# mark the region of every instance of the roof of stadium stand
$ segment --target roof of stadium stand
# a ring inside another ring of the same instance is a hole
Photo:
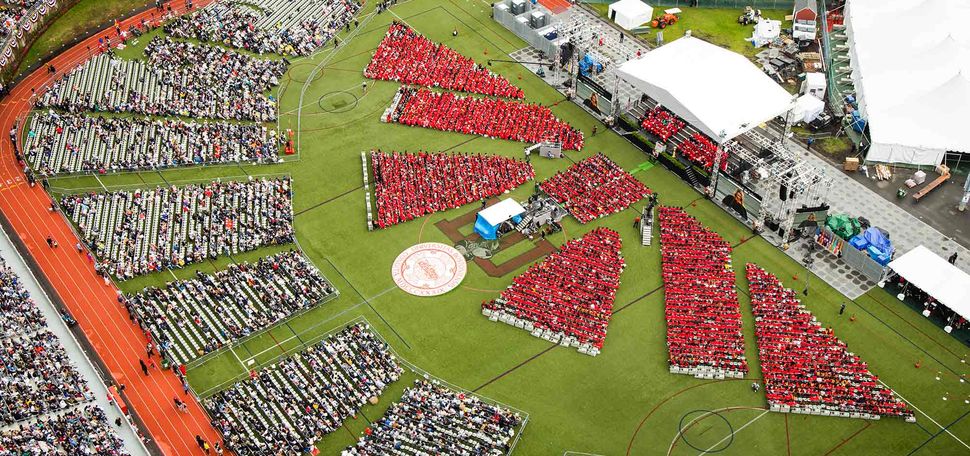
[[[902,277],[941,303],[966,319],[970,319],[970,275],[950,263],[925,247],[921,245],[889,263],[889,267]]]
[[[868,159],[877,161],[932,165],[940,163],[947,150],[970,152],[970,130],[963,125],[970,116],[970,28],[970,3],[965,0],[852,0],[846,7],[848,41],[850,48],[852,74],[861,113],[869,122],[871,148]],[[900,23],[923,24],[919,27],[900,30]]]
[[[723,143],[791,109],[795,98],[744,56],[694,37],[685,36],[649,52],[620,66],[617,71],[624,79],[717,142]]]

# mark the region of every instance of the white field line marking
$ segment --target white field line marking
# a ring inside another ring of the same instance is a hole
[[[740,431],[764,416],[770,412],[766,409],[763,413],[752,419],[748,422],[736,430],[733,431],[731,435],[726,436],[703,452],[698,455],[703,456],[722,443],[730,438],[737,435]]]
[[[970,449],[970,445],[963,441],[941,425],[931,417],[917,407],[911,402],[906,399],[888,385],[881,380],[878,380],[880,384],[889,389],[897,396],[912,407],[915,410],[926,417],[930,421],[965,447]]]

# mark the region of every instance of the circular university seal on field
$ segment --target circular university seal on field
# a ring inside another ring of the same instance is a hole
[[[465,276],[467,271],[467,264],[461,253],[453,247],[439,243],[422,243],[408,248],[397,257],[392,266],[392,277],[398,287],[412,295],[421,296],[437,296],[448,292],[458,286]]]

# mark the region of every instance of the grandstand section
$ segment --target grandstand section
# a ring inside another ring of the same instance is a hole
[[[272,53],[280,55],[309,55],[332,39],[335,33],[345,27],[360,9],[360,4],[350,0],[252,0],[242,1],[229,0],[215,2],[191,15],[178,18],[165,26],[164,31],[175,38],[192,38],[204,41],[220,42],[230,46],[258,53]]]
[[[36,114],[30,119],[24,145],[25,159],[35,171],[44,176],[80,173],[105,173],[121,171],[154,170],[181,166],[242,163],[275,163],[279,158],[276,131],[257,124],[244,124],[116,117],[51,112]]]
[[[227,448],[239,454],[277,454],[310,453],[317,440],[339,428],[345,420],[356,415],[364,405],[379,398],[387,386],[400,378],[402,370],[386,343],[373,333],[368,324],[358,323],[347,327],[298,353],[260,371],[251,373],[250,377],[205,399],[203,403],[213,417],[213,423],[223,434]]]
[[[292,183],[288,177],[254,179],[244,182],[231,181],[200,184],[63,196],[60,207],[77,226],[79,234],[101,261],[100,270],[122,280],[165,269],[179,268],[223,255],[230,255],[270,245],[286,244],[293,241]]]
[[[252,57],[226,51],[227,60],[214,55],[200,62],[189,60],[190,53],[180,54],[169,60],[159,60],[155,63],[114,58],[109,54],[96,55],[62,77],[41,95],[37,102],[37,107],[62,109],[71,112],[93,111],[106,112],[120,112],[161,116],[175,116],[256,121],[262,122],[275,120],[277,116],[276,102],[262,93],[271,84],[263,76],[251,78],[232,72],[232,66],[257,61]],[[285,67],[275,66],[273,71],[281,74]]]
[[[341,455],[346,456],[442,454],[462,456],[509,454],[522,419],[518,414],[501,406],[491,404],[473,395],[454,391],[434,380],[419,379],[403,393],[403,397],[389,408],[383,417],[371,424],[355,446],[347,448]]]
[[[244,263],[234,264],[211,275],[199,272],[194,279],[169,282],[162,288],[149,287],[137,294],[127,296],[125,304],[129,311],[150,329],[162,355],[166,355],[176,364],[183,364],[260,331],[336,296],[337,291],[304,255],[294,250],[259,259],[254,264]]]
[[[63,347],[58,337],[49,330],[47,321],[20,281],[19,277],[0,258],[0,315],[3,331],[0,335],[0,382],[3,386],[3,393],[0,397],[0,454],[127,454],[122,441],[114,433],[103,412],[94,402],[94,394]]]

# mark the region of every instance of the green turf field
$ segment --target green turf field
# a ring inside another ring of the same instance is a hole
[[[522,455],[561,455],[568,451],[608,455],[695,455],[709,449],[725,455],[743,455],[970,454],[970,430],[970,388],[958,378],[970,371],[964,362],[968,348],[879,289],[850,303],[844,316],[836,315],[844,297],[814,277],[805,305],[871,365],[871,370],[918,409],[916,425],[893,419],[874,421],[766,413],[764,392],[753,393],[749,386],[760,374],[743,264],[754,261],[800,291],[809,275],[804,269],[658,165],[634,175],[659,193],[663,204],[681,206],[736,246],[733,259],[738,278],[751,379],[712,381],[668,374],[659,247],[641,247],[633,222],[639,207],[584,225],[567,218],[563,232],[549,238],[556,245],[603,225],[621,233],[627,263],[605,347],[595,359],[550,343],[481,316],[481,301],[494,298],[514,277],[490,278],[472,263],[460,289],[436,298],[417,298],[396,289],[388,269],[399,252],[421,241],[451,242],[433,224],[474,209],[470,206],[368,233],[359,153],[372,149],[480,152],[520,157],[524,144],[382,123],[378,119],[399,86],[395,83],[369,81],[367,94],[362,93],[362,71],[391,20],[401,18],[426,35],[482,62],[526,46],[490,19],[489,3],[481,0],[409,0],[380,15],[362,18],[360,28],[341,35],[343,45],[294,62],[281,87],[281,128],[299,130],[300,160],[272,166],[228,166],[100,177],[103,185],[148,185],[263,174],[289,174],[294,178],[297,239],[300,246],[340,291],[339,297],[231,350],[215,353],[189,372],[196,393],[209,395],[245,373],[249,359],[264,365],[356,318],[366,318],[403,358],[434,376],[529,413],[530,420],[514,453]],[[554,113],[589,134],[596,121],[519,65],[498,62],[492,68],[525,89],[527,101],[553,105]],[[574,161],[601,151],[630,171],[647,160],[641,152],[600,125],[583,152],[567,154]],[[380,403],[320,442],[325,454],[337,454],[410,383],[407,378],[392,386]],[[51,181],[58,190],[100,188],[94,178],[65,178]],[[570,160],[532,159],[540,180],[569,165]],[[120,284],[127,292],[172,279],[167,271]],[[531,182],[511,193],[524,200],[532,190]],[[238,261],[272,253],[270,248],[233,258]],[[209,271],[232,261],[228,258],[198,266]],[[175,273],[185,278],[194,272],[188,268]],[[677,438],[682,423],[684,439]]]

